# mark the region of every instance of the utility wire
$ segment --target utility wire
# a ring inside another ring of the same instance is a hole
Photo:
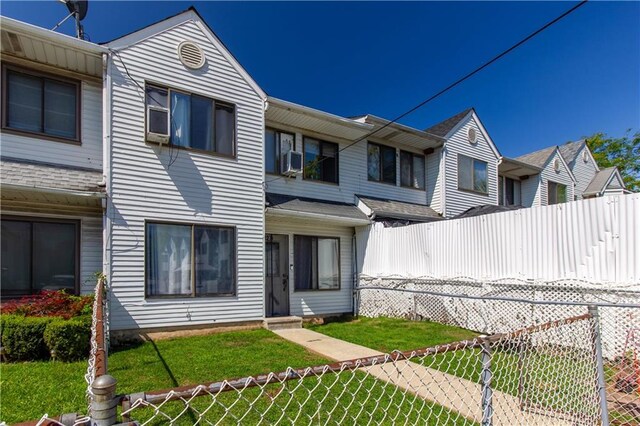
[[[527,42],[545,30],[561,20],[579,8],[586,4],[589,0],[583,0],[572,7],[551,21],[491,59],[430,97],[388,122],[379,128],[359,138],[337,151],[339,153],[349,148],[366,139],[414,112],[422,107],[460,84],[492,64]],[[280,176],[266,181],[264,184],[285,178],[285,176]],[[314,164],[319,164],[329,157],[323,157]]]

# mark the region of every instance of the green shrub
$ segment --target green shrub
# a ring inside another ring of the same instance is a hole
[[[44,340],[44,333],[48,324],[57,319],[52,317],[27,317],[16,315],[2,315],[2,328],[1,332],[2,340],[2,345],[9,360],[16,361],[40,360],[49,358],[49,352]]]
[[[91,317],[76,317],[67,320],[63,319],[57,319],[49,323],[44,331],[44,340],[50,352],[55,354],[55,359],[62,361],[74,361],[88,358],[90,347],[91,325]]]

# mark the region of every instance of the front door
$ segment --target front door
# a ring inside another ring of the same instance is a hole
[[[288,249],[288,235],[283,235],[267,234],[265,238],[265,278],[266,292],[265,296],[267,317],[284,316],[289,316],[289,298]]]

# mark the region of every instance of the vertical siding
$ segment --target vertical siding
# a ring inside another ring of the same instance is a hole
[[[102,170],[102,87],[93,83],[82,82],[81,89],[81,145],[46,140],[35,137],[21,136],[2,132],[2,152],[3,156],[64,165]]]
[[[317,291],[295,292],[295,274],[290,270],[290,309],[292,315],[308,316],[347,313],[352,312],[352,293],[354,276],[353,272],[352,251],[354,228],[331,225],[325,222],[320,222],[305,220],[268,217],[266,221],[266,233],[289,235],[289,265],[293,264],[294,252],[293,235],[327,236],[340,238],[340,260],[341,288],[337,291]]]
[[[287,178],[283,176],[266,175],[266,190],[270,192],[315,198],[354,204],[355,200],[354,195],[358,194],[420,204],[427,204],[427,195],[425,190],[400,187],[399,149],[421,154],[421,150],[409,147],[405,147],[372,137],[372,142],[378,143],[398,148],[396,155],[397,185],[369,181],[367,175],[367,141],[362,141],[339,154],[339,185],[302,179],[304,177]],[[296,150],[303,153],[303,136],[309,136],[336,143],[342,148],[353,142],[346,140],[293,128],[275,123],[268,122],[266,126],[295,133]],[[426,173],[429,173],[428,167]]]
[[[441,198],[441,194],[442,182],[444,178],[441,170],[440,170],[442,155],[442,149],[436,149],[434,152],[426,157],[426,179],[427,201],[427,205],[431,206],[436,212],[441,213],[443,212]]]
[[[498,205],[498,160],[475,119],[471,115],[446,142],[444,165],[446,169],[445,182],[445,217],[453,217],[474,206],[487,204]],[[487,162],[487,176],[488,194],[484,195],[458,190],[458,154],[464,155]],[[471,145],[467,138],[468,127],[475,127],[477,136],[477,143]]]
[[[570,171],[564,166],[564,162],[560,161],[560,170],[556,172],[553,165],[554,161],[560,158],[560,154],[557,149],[550,158],[540,174],[541,178],[541,184],[539,188],[540,205],[544,206],[548,205],[548,182],[554,182],[566,185],[567,187],[567,201],[574,201],[574,191],[575,189],[573,180],[570,175]]]
[[[152,327],[198,325],[259,319],[263,317],[263,258],[264,210],[262,149],[264,129],[263,101],[243,77],[221,53],[193,21],[187,21],[123,50],[114,60],[112,70],[112,96],[111,197],[107,213],[112,224],[110,245],[112,298],[112,326],[113,330]],[[145,241],[144,228],[145,220],[157,220],[199,224],[214,224],[235,226],[237,230],[237,295],[232,297],[184,298],[169,300],[145,299],[144,258]],[[127,75],[122,63],[141,86],[146,80],[236,104],[237,115],[237,159],[233,159],[148,144],[144,140],[144,93]],[[194,41],[204,50],[207,60],[202,70],[190,71],[179,62],[176,52],[178,44],[185,40]]]
[[[582,199],[585,190],[597,172],[597,169],[590,157],[586,163],[583,159],[583,153],[588,149],[585,144],[578,153],[571,170],[573,172],[576,182],[575,194],[578,199]]]

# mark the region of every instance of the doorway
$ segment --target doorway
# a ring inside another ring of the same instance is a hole
[[[265,234],[265,310],[266,317],[289,316],[289,252],[288,247],[289,243],[289,239],[288,235]]]

